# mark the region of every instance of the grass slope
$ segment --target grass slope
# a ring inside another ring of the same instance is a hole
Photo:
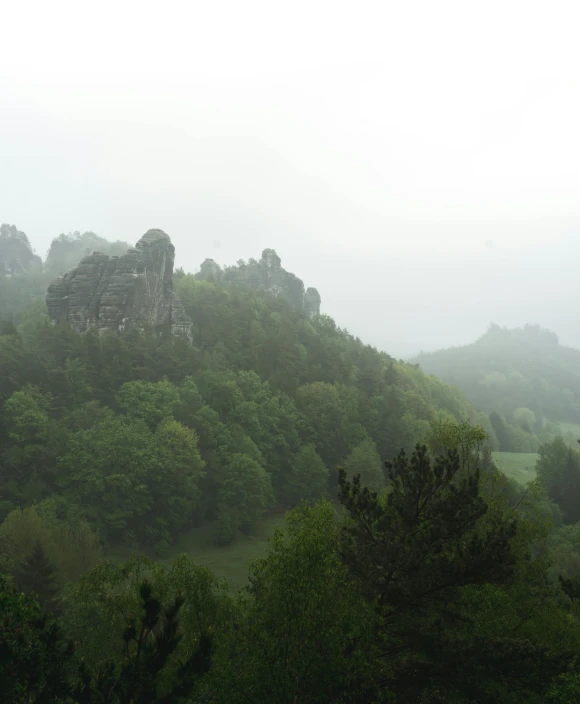
[[[498,467],[510,478],[518,482],[519,484],[524,485],[536,478],[536,471],[535,467],[538,456],[536,453],[520,453],[498,452],[493,452],[493,458]]]
[[[276,528],[284,527],[284,515],[274,515],[266,519],[255,535],[247,535],[239,534],[234,542],[226,546],[216,546],[212,541],[211,526],[206,526],[190,531],[179,538],[172,547],[170,552],[161,559],[156,555],[148,554],[155,561],[168,562],[184,552],[200,565],[210,568],[216,576],[227,579],[234,589],[244,587],[248,581],[248,568],[251,561],[263,557],[267,554],[270,539]],[[507,476],[524,485],[536,477],[535,465],[538,455],[534,453],[519,453],[493,452],[493,458],[497,465]],[[131,553],[131,548],[122,546],[117,546],[107,551],[106,557],[114,561],[124,561]]]
[[[268,550],[269,540],[275,529],[284,525],[284,515],[277,515],[268,518],[260,528],[256,530],[256,534],[250,536],[240,534],[234,542],[226,546],[220,547],[212,544],[211,528],[207,526],[193,530],[181,536],[171,548],[170,552],[161,559],[153,554],[148,554],[146,550],[138,550],[158,562],[167,562],[184,553],[200,565],[211,569],[217,577],[225,578],[236,588],[246,586],[248,579],[248,567],[251,561],[265,556]],[[107,552],[106,557],[113,561],[123,561],[128,558],[131,553],[131,549],[127,547],[114,547]]]
[[[158,562],[168,562],[184,552],[200,565],[210,568],[216,576],[227,579],[234,589],[244,587],[248,581],[248,568],[251,561],[263,557],[267,554],[270,539],[276,528],[284,527],[284,515],[275,515],[267,518],[261,527],[257,528],[255,536],[239,534],[234,542],[225,546],[216,546],[212,541],[211,526],[204,526],[182,535],[171,548],[170,552],[161,559],[157,556],[144,550],[139,550]],[[535,465],[538,455],[534,453],[519,453],[493,452],[493,458],[498,467],[509,477],[523,485],[536,478]],[[131,553],[131,548],[123,546],[114,546],[107,551],[106,557],[114,561],[124,561]]]

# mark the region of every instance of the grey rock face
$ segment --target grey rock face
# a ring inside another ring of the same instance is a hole
[[[320,311],[321,299],[320,295],[316,288],[309,287],[306,291],[304,298],[304,302],[303,306],[305,311],[310,318],[316,315],[320,315]]]
[[[310,288],[305,292],[304,284],[300,278],[282,268],[280,258],[273,249],[265,249],[259,261],[252,259],[247,262],[239,262],[237,266],[229,267],[220,273],[222,283],[241,286],[257,290],[265,291],[274,296],[281,296],[285,298],[295,307],[303,310],[310,316],[320,314],[320,296],[316,290]],[[213,260],[206,260],[203,264],[198,277],[208,280],[209,262],[217,266]]]
[[[49,316],[53,323],[67,321],[78,333],[83,333],[91,327],[95,327],[101,332],[118,332],[131,328],[165,331],[182,336],[191,341],[191,322],[173,289],[173,273],[175,249],[168,236],[163,231],[155,229],[147,232],[134,247],[130,249],[122,256],[110,256],[97,252],[90,253],[82,259],[78,266],[57,279],[49,286],[46,298]]]
[[[260,264],[262,268],[268,270],[277,271],[281,270],[281,259],[273,249],[265,249],[262,253]]]
[[[221,278],[222,274],[222,271],[219,265],[212,259],[207,258],[202,264],[200,268],[200,272],[197,274],[197,278],[214,283],[218,282]]]

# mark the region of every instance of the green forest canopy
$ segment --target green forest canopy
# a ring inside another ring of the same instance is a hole
[[[67,326],[50,326],[40,295],[21,311],[17,305],[0,338],[0,359],[5,372],[0,379],[2,437],[0,515],[40,502],[57,501],[62,514],[77,513],[109,541],[138,541],[164,548],[182,531],[209,521],[214,526],[216,542],[230,542],[238,530],[248,530],[274,507],[288,508],[302,499],[334,494],[337,465],[358,467],[367,457],[390,459],[403,447],[409,451],[424,438],[434,420],[477,421],[491,433],[490,422],[457,391],[413,367],[361,343],[324,314],[311,319],[285,299],[235,285],[218,285],[178,272],[174,285],[193,323],[194,347],[181,340],[132,331],[120,336],[77,335]],[[71,239],[60,236],[50,248],[54,257]],[[27,276],[3,282],[8,287],[26,285]]]
[[[100,337],[94,330],[80,337],[67,326],[49,324],[36,270],[0,280],[4,296],[0,346],[0,697],[7,702],[279,702],[474,702],[534,702],[578,702],[580,563],[580,453],[544,433],[526,414],[477,410],[461,390],[362,343],[324,314],[310,318],[285,299],[236,284],[218,285],[179,271],[174,284],[192,322],[194,343],[144,330]],[[161,563],[136,555],[120,565],[104,561],[103,551],[115,545],[145,548],[165,557],[182,532],[208,527],[217,546],[232,542],[239,532],[251,533],[270,511],[291,509],[284,530],[275,534],[267,555],[250,566],[248,589],[238,595],[185,555]],[[539,448],[538,480],[524,489],[508,481],[493,465],[490,450],[508,442]]]

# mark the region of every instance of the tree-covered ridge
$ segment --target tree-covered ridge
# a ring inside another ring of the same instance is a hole
[[[360,471],[373,488],[382,486],[380,462],[422,441],[434,420],[478,421],[491,432],[488,418],[474,409],[457,390],[365,344],[337,326],[331,318],[297,307],[290,299],[234,282],[212,282],[178,271],[175,276],[176,290],[192,322],[193,345],[174,336],[134,330],[117,335],[99,335],[94,329],[81,336],[66,325],[49,325],[41,298],[3,324],[0,337],[0,464],[0,518],[34,505],[41,513],[46,502],[56,502],[61,521],[77,516],[109,543],[148,544],[163,552],[183,530],[210,523],[217,543],[230,542],[239,530],[250,531],[272,508],[287,509],[305,498],[335,495],[335,468],[342,463],[352,475]]]
[[[44,270],[53,277],[63,274],[77,265],[84,256],[96,251],[112,256],[121,256],[132,246],[122,241],[111,242],[93,232],[75,232],[66,234],[63,233],[53,239],[49,248],[44,266]]]
[[[187,276],[178,281],[186,308],[194,321],[194,347],[178,338],[136,333],[99,337],[93,330],[81,337],[65,326],[51,326],[35,311],[0,337],[0,353],[6,374],[0,379],[2,438],[1,513],[58,497],[63,511],[77,511],[109,541],[136,540],[164,547],[181,531],[208,520],[214,524],[217,542],[228,542],[238,529],[248,530],[276,505],[285,508],[304,498],[314,498],[334,492],[332,475],[339,463],[356,468],[370,459],[375,465],[380,457],[393,457],[402,446],[408,449],[424,437],[434,419],[476,419],[476,414],[463,398],[438,381],[359,342],[324,316],[310,320],[284,300],[243,289],[222,289]]]
[[[11,277],[23,275],[34,272],[36,270],[40,270],[42,263],[40,257],[34,253],[27,235],[23,232],[18,230],[15,225],[9,225],[5,223],[0,226],[0,277]]]
[[[46,279],[42,271],[42,260],[34,252],[26,234],[18,229],[15,225],[2,224],[0,228],[0,320],[11,320],[14,314],[21,311],[29,305],[34,298],[43,294],[46,288]]]
[[[10,310],[0,329],[0,699],[4,702],[207,704],[265,703],[501,703],[564,704],[578,700],[580,540],[578,536],[580,458],[559,440],[540,449],[539,480],[524,489],[509,483],[491,461],[491,446],[517,429],[498,416],[477,412],[458,389],[363,343],[327,317],[239,280],[208,280],[179,271],[175,286],[192,323],[192,341],[147,329],[102,335],[92,328],[81,336],[65,324],[50,325],[42,295]],[[285,530],[275,533],[268,554],[250,565],[248,587],[238,593],[185,555],[158,561],[136,554],[120,564],[104,560],[107,549],[120,545],[168,558],[180,533],[208,529],[217,546],[233,541],[238,532],[250,533],[271,510],[288,511]]]
[[[495,413],[503,418],[493,420],[496,433],[502,434],[502,425],[513,426],[524,433],[508,428],[509,441],[497,439],[501,449],[516,451],[536,451],[539,444],[550,440],[557,434],[567,435],[569,444],[574,444],[578,433],[577,429],[566,426],[580,424],[580,351],[561,346],[555,334],[538,326],[527,325],[523,328],[509,330],[493,324],[488,331],[473,344],[419,355],[414,361],[426,372],[460,388],[476,407],[490,414]]]

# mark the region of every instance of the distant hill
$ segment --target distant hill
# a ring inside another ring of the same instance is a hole
[[[66,234],[62,234],[52,240],[44,265],[44,269],[47,274],[54,277],[63,274],[78,265],[82,258],[86,255],[96,251],[112,256],[123,256],[132,245],[122,241],[111,242],[104,238],[90,231],[82,233],[77,232]]]
[[[493,324],[483,336],[470,345],[420,354],[412,361],[419,364],[422,370],[460,388],[477,407],[490,415],[494,412],[526,433],[538,436],[561,434],[571,443],[576,444],[576,438],[580,436],[580,351],[561,346],[555,333],[531,324],[519,329],[506,329]]]
[[[0,277],[14,277],[40,270],[42,266],[42,261],[40,257],[34,253],[27,236],[24,232],[18,230],[15,225],[9,225],[5,223],[0,226]]]
[[[54,238],[51,244],[45,262],[35,253],[27,235],[14,225],[2,224],[0,228],[0,321],[11,320],[22,313],[34,301],[45,298],[48,284],[58,276],[77,266],[86,254],[95,251],[99,251],[110,256],[119,256],[124,254],[130,245],[122,241],[112,242],[91,232],[62,234]]]
[[[26,234],[18,229],[15,225],[5,223],[0,226],[0,320],[11,320],[14,314],[23,310],[29,305],[36,296],[43,295],[47,283],[42,273],[42,260],[34,251]]]

